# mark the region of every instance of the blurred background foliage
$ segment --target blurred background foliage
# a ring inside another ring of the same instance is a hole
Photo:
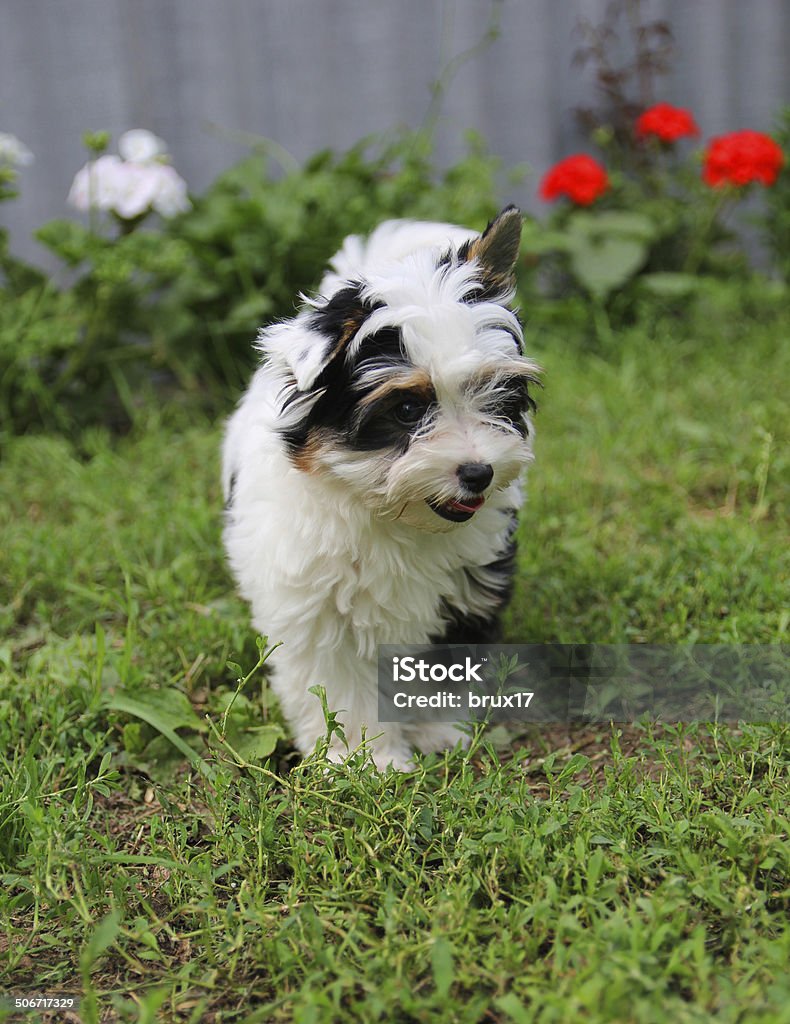
[[[344,153],[320,152],[299,167],[274,143],[262,139],[241,162],[223,173],[181,213],[167,219],[145,214],[129,219],[93,210],[88,218],[50,221],[35,233],[62,267],[53,277],[13,256],[0,227],[0,438],[33,430],[54,430],[74,436],[91,424],[124,431],[143,405],[194,406],[214,416],[229,410],[254,365],[254,334],[262,324],[294,314],[300,293],[315,289],[326,263],[348,233],[364,234],[386,218],[405,217],[461,223],[480,230],[508,198],[508,187],[527,170],[504,168],[479,137],[469,136],[465,156],[449,167],[438,166],[432,139],[439,111],[433,108],[422,130],[364,140]],[[519,269],[519,303],[531,330],[559,331],[572,344],[611,350],[621,329],[642,322],[649,334],[659,317],[691,323],[697,314],[766,316],[786,305],[790,275],[790,108],[778,114],[774,138],[784,152],[784,166],[756,207],[741,200],[754,186],[708,187],[701,174],[703,151],[688,140],[667,141],[635,132],[635,120],[656,97],[672,56],[672,29],[665,21],[634,22],[632,4],[613,3],[602,25],[581,24],[578,62],[595,70],[597,104],[575,112],[601,159],[599,194],[590,203],[563,192],[546,219],[526,216]],[[18,176],[0,157],[0,200],[13,200]],[[109,144],[109,135],[85,137],[93,159]],[[762,242],[760,272],[752,267],[755,236]],[[742,209],[748,210],[750,238],[744,243]],[[633,45],[622,51],[621,35],[634,33]],[[435,86],[439,99],[448,86],[445,74]]]

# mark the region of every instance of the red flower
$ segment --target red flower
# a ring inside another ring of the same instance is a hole
[[[704,155],[702,178],[710,187],[722,187],[729,184],[743,187],[754,180],[768,187],[774,184],[784,161],[784,155],[779,145],[766,134],[750,130],[742,130],[712,139]]]
[[[664,142],[671,143],[684,136],[699,136],[699,129],[691,113],[687,109],[676,107],[667,103],[659,103],[644,111],[638,118],[635,124],[635,130],[637,137],[642,138],[649,136],[654,136]]]
[[[565,195],[578,205],[588,206],[609,189],[609,179],[604,167],[593,158],[585,154],[576,154],[566,158],[555,165],[546,173],[540,184],[539,195],[544,201],[552,201]]]

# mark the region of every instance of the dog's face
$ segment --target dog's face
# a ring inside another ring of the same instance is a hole
[[[512,275],[520,238],[521,216],[509,207],[477,239],[441,255],[424,249],[363,280],[355,281],[262,336],[262,346],[272,359],[286,362],[277,424],[293,466],[306,473],[321,474],[341,484],[375,514],[433,532],[449,530],[471,519],[491,494],[512,484],[531,457],[529,384],[535,381],[538,368],[521,354],[522,335],[519,321],[507,304],[513,293]]]

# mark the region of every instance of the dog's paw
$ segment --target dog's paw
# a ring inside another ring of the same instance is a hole
[[[390,767],[397,771],[404,772],[411,772],[416,768],[411,756],[411,751],[408,747],[381,745],[374,742],[359,748],[350,750],[342,745],[336,745],[330,746],[326,753],[327,760],[332,764],[341,764],[364,751],[369,755],[368,767],[372,767],[383,773]],[[330,767],[326,772],[332,772]]]
[[[394,752],[375,749],[371,752],[374,765],[379,772],[385,772],[388,768],[407,773],[415,770],[415,765],[411,757],[410,753],[404,753],[400,751]]]
[[[455,723],[437,723],[423,724],[410,730],[409,739],[415,748],[422,753],[440,752],[453,749],[459,745],[464,749],[468,749],[470,742],[470,736],[459,728]]]

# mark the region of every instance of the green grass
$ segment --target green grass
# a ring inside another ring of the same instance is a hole
[[[217,425],[168,423],[151,413],[122,441],[95,430],[75,449],[56,437],[18,438],[7,446],[0,469],[0,991],[80,992],[83,1020],[166,1021],[599,1022],[790,1021],[788,783],[790,732],[786,726],[578,728],[491,734],[467,756],[425,758],[412,776],[376,775],[353,760],[328,775],[321,759],[296,759],[261,672],[256,672],[223,720],[237,683],[228,658],[251,670],[260,658],[244,605],[236,598],[221,555]],[[626,330],[620,351],[605,358],[556,333],[535,333],[529,344],[547,370],[538,419],[537,457],[522,523],[519,580],[507,625],[510,641],[775,642],[787,638],[788,382],[790,319],[711,317]]]

